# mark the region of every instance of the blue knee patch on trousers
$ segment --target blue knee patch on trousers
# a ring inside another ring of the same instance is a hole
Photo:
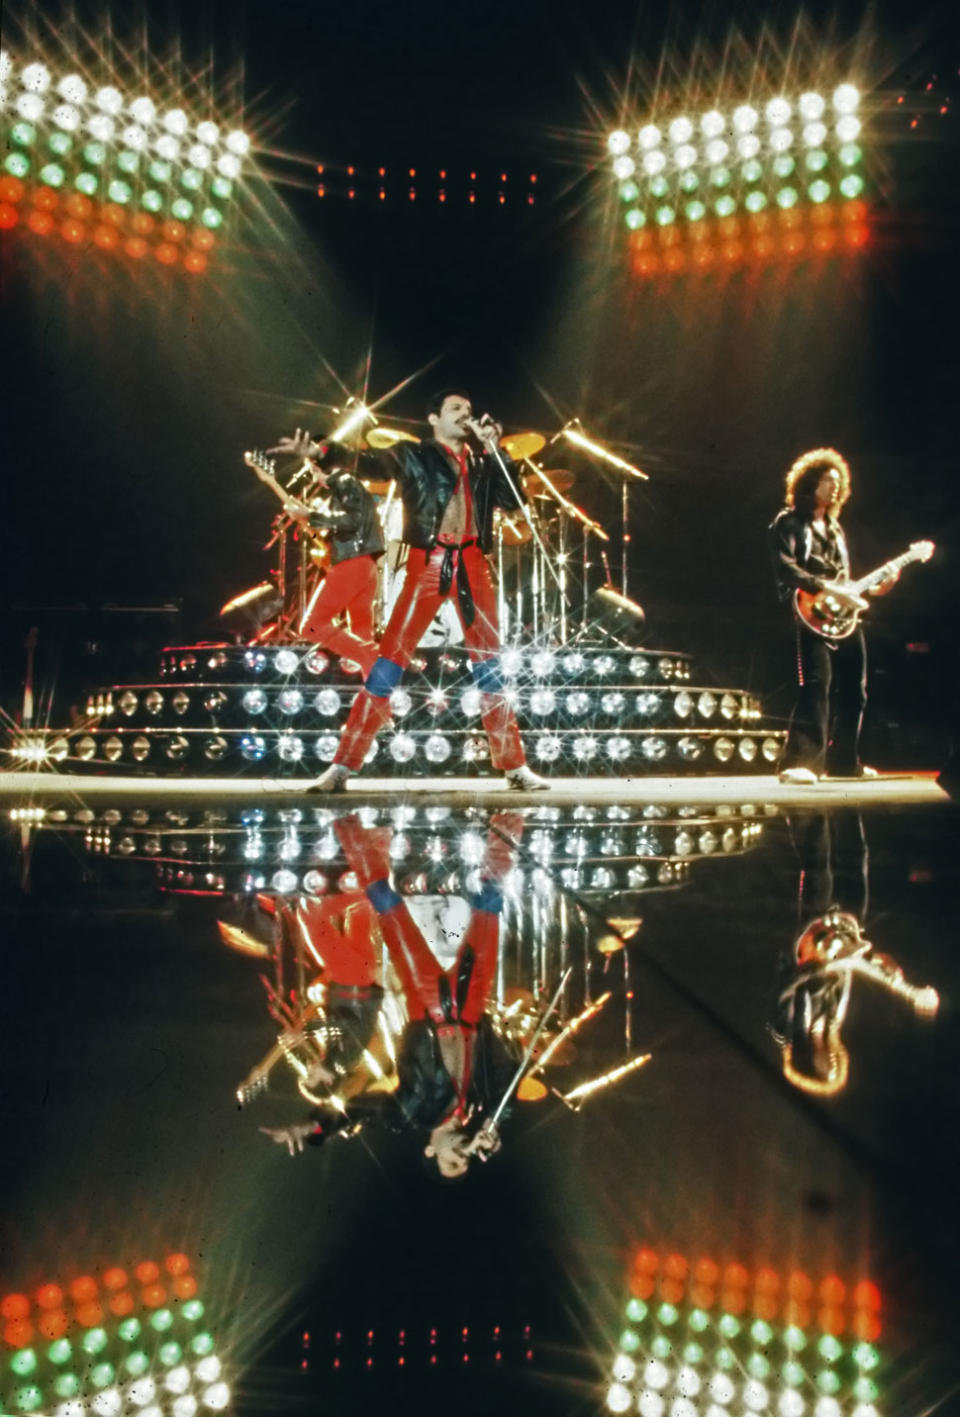
[[[401,903],[401,897],[389,884],[387,880],[383,879],[372,882],[366,889],[366,896],[377,913],[382,915],[387,913]]]
[[[501,886],[491,881],[483,881],[481,885],[480,891],[472,897],[471,904],[473,909],[491,914],[501,914],[503,909],[503,896]]]
[[[475,685],[481,692],[490,693],[499,693],[503,691],[504,683],[499,657],[495,656],[490,658],[471,662],[471,670]]]
[[[402,678],[403,670],[401,666],[388,659],[380,657],[375,662],[365,682],[365,687],[372,696],[383,698],[388,698]]]

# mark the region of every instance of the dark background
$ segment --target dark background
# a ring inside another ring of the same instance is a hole
[[[70,677],[106,675],[103,656],[57,658],[56,646],[130,638],[128,619],[37,611],[37,607],[182,604],[181,617],[140,621],[139,639],[220,637],[219,604],[263,577],[270,501],[241,465],[240,452],[300,426],[329,428],[328,406],[366,388],[371,401],[408,378],[385,415],[416,420],[434,387],[461,382],[509,427],[555,432],[572,415],[651,473],[633,495],[630,593],[647,606],[651,640],[697,653],[702,673],[757,689],[775,712],[790,706],[791,652],[772,594],[763,531],[779,505],[784,469],[806,447],[834,444],[851,460],[855,492],[845,517],[857,567],[864,570],[925,536],[942,548],[930,567],[913,569],[873,618],[872,750],[886,761],[933,767],[944,755],[955,706],[956,633],[951,604],[957,541],[954,434],[957,375],[957,121],[960,50],[951,6],[851,5],[706,7],[534,0],[445,4],[250,3],[240,6],[4,9],[4,43],[17,53],[101,55],[124,83],[177,91],[250,130],[258,158],[218,257],[204,277],[135,266],[16,233],[4,234],[4,601],[17,608],[4,633],[3,703],[16,705],[28,625],[41,624],[41,676],[61,671],[60,718]],[[851,76],[861,82],[873,210],[871,244],[856,256],[652,283],[632,276],[603,139],[621,117],[682,101],[711,102],[721,79],[736,93]],[[619,487],[599,466],[576,460],[576,499],[610,528],[618,566]],[[451,171],[447,204],[435,200],[439,167]],[[465,203],[466,170],[478,171],[476,206]],[[388,201],[376,200],[378,167],[387,167]],[[347,165],[357,167],[356,200],[346,199]],[[506,206],[496,202],[499,171],[508,172]],[[317,163],[323,163],[327,197],[316,197]],[[536,172],[536,205],[523,200]]]

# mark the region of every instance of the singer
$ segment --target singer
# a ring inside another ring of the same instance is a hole
[[[404,509],[404,540],[409,549],[405,582],[381,639],[380,654],[352,706],[333,764],[308,790],[313,792],[342,791],[350,774],[359,770],[377,733],[391,719],[390,697],[443,600],[452,600],[461,621],[474,681],[481,695],[482,715],[494,768],[505,774],[509,788],[522,791],[540,790],[548,785],[527,767],[514,711],[504,695],[499,656],[500,643],[496,596],[485,557],[491,549],[494,507],[514,508],[522,494],[518,469],[499,449],[500,429],[487,414],[475,422],[470,399],[461,391],[447,389],[430,400],[427,415],[433,436],[418,444],[404,443],[399,453],[398,488]],[[478,454],[466,445],[471,433],[482,449]]]

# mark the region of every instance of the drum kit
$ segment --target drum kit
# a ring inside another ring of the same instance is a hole
[[[578,420],[572,420],[550,439],[538,431],[513,432],[501,438],[501,449],[520,471],[519,486],[526,500],[510,511],[500,509],[495,513],[493,559],[498,583],[501,639],[505,645],[531,638],[536,643],[564,644],[588,632],[589,574],[596,549],[604,566],[606,585],[628,599],[629,487],[632,481],[646,479],[648,475],[585,434]],[[306,538],[297,524],[281,513],[275,519],[267,548],[277,547],[277,565],[271,580],[230,600],[220,614],[263,606],[272,618],[252,637],[252,642],[284,643],[298,640],[325,572],[324,558],[314,539]],[[620,586],[613,587],[607,552],[608,532],[573,499],[579,476],[569,468],[544,464],[561,439],[579,454],[612,467],[622,479]],[[376,616],[381,628],[388,619],[404,580],[406,549],[402,541],[403,511],[394,479],[361,479],[376,500],[388,553],[381,559]],[[376,424],[350,440],[357,449],[388,451],[420,439],[406,429]],[[452,603],[445,603],[423,640],[425,647],[446,647],[463,641],[459,619]],[[299,496],[309,500],[309,463],[292,480]],[[580,603],[572,602],[579,581]]]

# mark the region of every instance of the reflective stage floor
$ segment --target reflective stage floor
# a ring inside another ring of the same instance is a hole
[[[43,791],[3,778],[3,1246],[1,1411],[80,1416],[393,1412],[728,1414],[828,1417],[960,1412],[960,1364],[955,1357],[958,1032],[956,938],[960,812],[928,778],[830,785],[792,796],[767,778],[558,788],[542,799],[368,790],[322,800],[235,783],[229,793],[44,780]],[[440,1179],[433,1129],[461,1099],[467,1124],[453,1142],[460,1179]],[[524,1060],[525,1074],[484,1154],[475,1130],[496,1110]]]

